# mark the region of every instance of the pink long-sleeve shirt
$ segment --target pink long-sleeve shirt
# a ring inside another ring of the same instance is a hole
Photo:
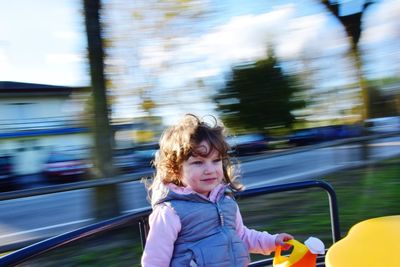
[[[150,230],[147,239],[146,244],[141,263],[143,267],[160,267],[169,266],[173,253],[175,240],[176,240],[181,229],[181,223],[179,217],[173,209],[172,207],[165,203],[155,206],[154,209],[149,218]],[[242,240],[247,247],[250,253],[256,253],[268,255],[276,249],[275,240],[277,235],[272,235],[267,232],[262,232],[247,228],[243,223],[242,217],[238,206],[237,205],[236,218],[236,233]],[[220,194],[224,193],[224,186],[220,185],[213,189],[210,194],[208,199],[215,203],[219,197]],[[168,190],[172,190],[177,193],[184,194],[196,193],[189,187],[182,188],[171,184],[167,186]]]

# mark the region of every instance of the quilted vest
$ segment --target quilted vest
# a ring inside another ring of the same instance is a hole
[[[223,194],[216,203],[207,200],[196,194],[183,195],[170,191],[165,199],[160,202],[168,202],[179,216],[181,223],[181,229],[175,242],[173,254],[170,267],[186,267],[190,266],[207,267],[225,267],[248,266],[249,262],[249,253],[247,247],[235,232],[237,206],[235,201],[231,198],[227,197]]]

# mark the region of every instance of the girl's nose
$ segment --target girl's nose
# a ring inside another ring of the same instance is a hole
[[[204,173],[208,174],[213,173],[215,167],[212,165],[214,164],[209,163],[205,164],[205,166]]]

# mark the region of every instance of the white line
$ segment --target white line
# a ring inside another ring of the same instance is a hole
[[[310,177],[314,176],[314,178],[317,176],[323,175],[327,173],[333,172],[334,170],[338,170],[342,168],[342,166],[332,166],[334,167],[321,168],[317,170],[313,170],[308,172],[303,172],[299,174],[292,174],[284,176],[278,178],[274,178],[258,182],[251,183],[245,185],[248,189],[267,185],[287,180],[302,179],[305,177],[311,178]]]
[[[75,224],[83,223],[89,221],[94,220],[93,218],[89,218],[89,219],[74,221],[66,223],[58,224],[55,225],[38,228],[33,229],[29,230],[12,233],[0,236],[0,240],[2,238],[6,238],[20,235],[27,234],[44,230],[46,230],[54,228],[62,227]]]
[[[144,207],[133,209],[122,211],[122,213],[131,213],[144,211],[152,207],[150,206],[149,205]]]

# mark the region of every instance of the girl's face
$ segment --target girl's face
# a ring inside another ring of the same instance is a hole
[[[202,141],[197,150],[201,154],[209,154],[205,157],[199,156],[192,156],[187,160],[183,162],[182,169],[182,181],[185,186],[189,186],[193,190],[200,194],[208,196],[211,191],[218,185],[222,182],[223,176],[223,169],[222,160],[219,155],[218,151],[214,150],[209,153],[210,147],[206,141]]]

